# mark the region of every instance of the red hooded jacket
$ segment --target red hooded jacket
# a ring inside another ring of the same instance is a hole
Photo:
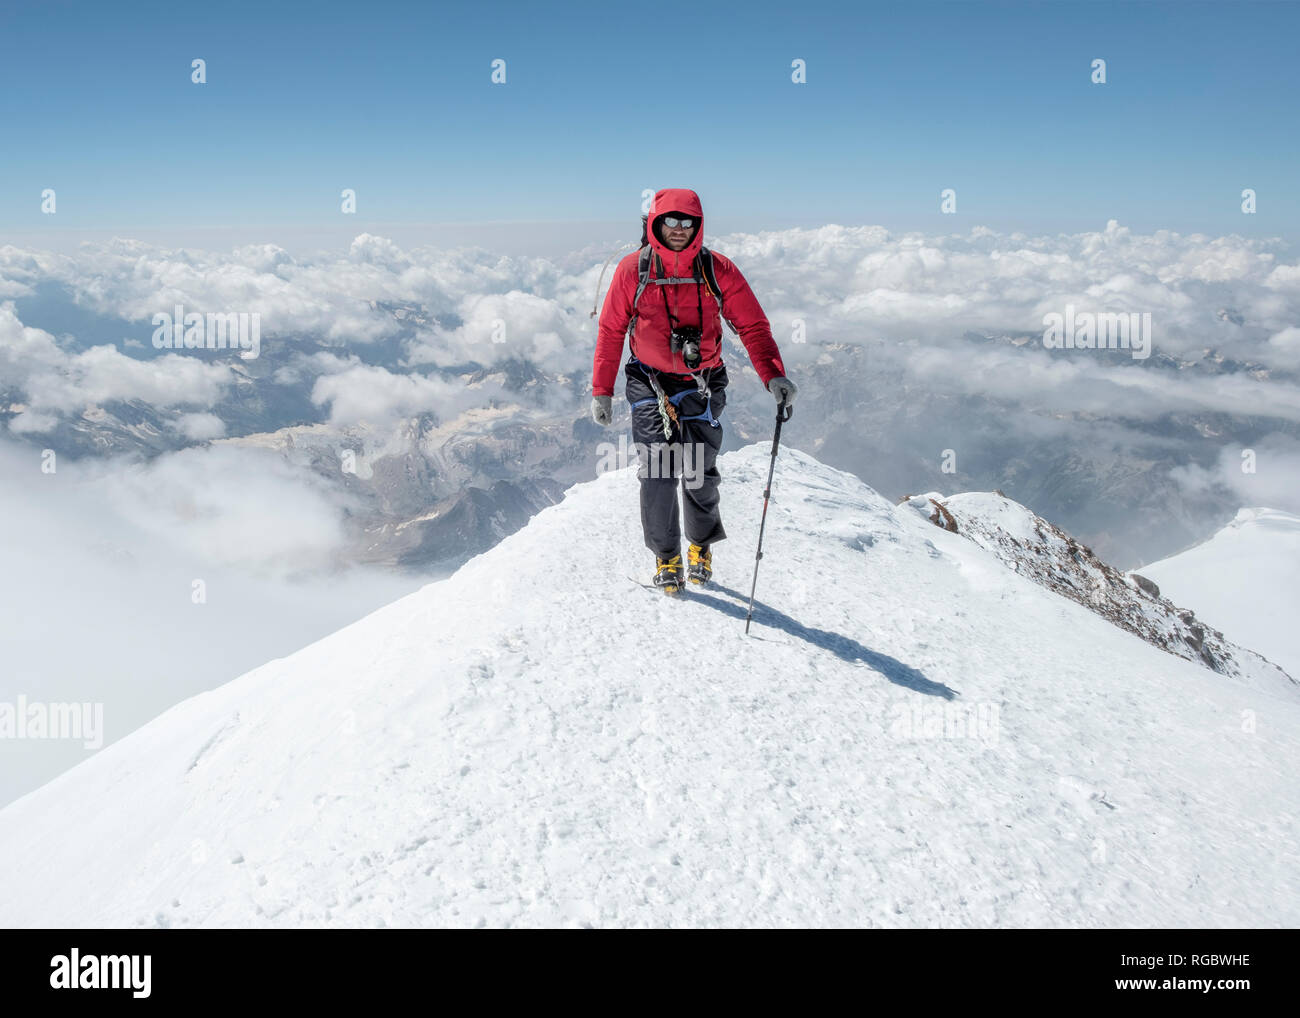
[[[631,339],[631,355],[656,370],[683,375],[690,374],[679,353],[674,354],[669,345],[670,325],[665,299],[678,325],[695,326],[702,330],[700,370],[721,365],[722,314],[735,327],[764,386],[786,373],[765,314],[739,269],[727,258],[713,252],[714,269],[722,299],[721,308],[704,283],[647,285],[638,303],[635,332]],[[685,189],[666,189],[656,192],[650,208],[647,233],[652,250],[663,261],[663,278],[690,277],[694,260],[703,244],[702,205],[695,192]],[[639,251],[627,255],[618,263],[601,312],[593,366],[592,394],[612,396],[620,364],[638,282]],[[658,231],[658,219],[676,210],[698,219],[689,245],[676,253],[661,242]],[[661,278],[651,258],[650,279]]]

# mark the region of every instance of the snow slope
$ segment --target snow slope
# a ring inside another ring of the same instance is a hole
[[[1300,697],[1288,682],[1264,690],[1170,655],[1010,570],[982,547],[880,497],[855,478],[788,448],[778,458],[751,634],[743,624],[770,443],[721,456],[725,521],[732,537],[714,550],[720,588],[672,600],[628,580],[648,575],[632,468],[569,489],[564,500],[456,572],[313,645],[182,704],[0,813],[0,915],[6,925],[214,926],[429,925],[1296,926],[1300,919],[1294,762],[1300,755]]]
[[[1254,651],[1228,640],[1223,633],[1197,618],[1193,610],[1178,605],[1132,576],[1127,576],[1098,558],[1093,551],[1066,532],[1000,492],[968,492],[946,497],[934,492],[921,496],[910,496],[902,502],[924,516],[929,522],[972,539],[1010,569],[1052,591],[1074,601],[1170,653],[1199,662],[1217,672],[1244,679],[1264,689],[1275,689],[1280,682],[1300,683],[1294,677]]]
[[[1242,508],[1233,521],[1208,541],[1177,555],[1143,567],[1139,572],[1159,585],[1162,594],[1193,609],[1235,641],[1262,653],[1295,676],[1300,676],[1300,516],[1267,508]]]

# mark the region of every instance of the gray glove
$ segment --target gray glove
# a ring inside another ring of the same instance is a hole
[[[603,427],[607,427],[612,422],[612,405],[610,396],[594,396],[592,401],[591,410],[592,417],[595,422]]]
[[[797,389],[793,382],[783,376],[778,376],[770,381],[767,388],[775,397],[778,404],[792,404],[797,393]]]

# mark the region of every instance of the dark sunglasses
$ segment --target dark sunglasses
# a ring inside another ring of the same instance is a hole
[[[662,221],[665,226],[671,228],[675,228],[680,227],[684,229],[690,229],[694,224],[696,220],[689,218],[680,218],[669,216],[665,216]]]

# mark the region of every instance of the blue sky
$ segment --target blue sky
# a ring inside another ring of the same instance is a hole
[[[0,17],[0,230],[31,237],[45,231],[180,229],[236,225],[276,231],[324,226],[532,220],[636,220],[642,188],[689,186],[702,193],[710,227],[744,229],[837,223],[949,232],[977,225],[1034,232],[1101,228],[1112,217],[1133,228],[1297,238],[1300,219],[1297,197],[1300,6],[1295,4],[981,3],[870,5],[802,3],[666,4],[186,3],[173,3],[5,5]],[[958,215],[939,214],[939,191],[957,189]],[[1259,214],[1240,214],[1243,187],[1259,191]],[[358,215],[341,216],[339,191],[357,190]],[[40,192],[57,189],[57,216],[40,214]],[[1108,84],[1091,84],[1090,61],[1106,58]],[[190,83],[190,61],[206,59],[208,83]],[[490,83],[492,59],[507,60],[507,84]],[[807,85],[789,80],[794,58],[807,60]]]

